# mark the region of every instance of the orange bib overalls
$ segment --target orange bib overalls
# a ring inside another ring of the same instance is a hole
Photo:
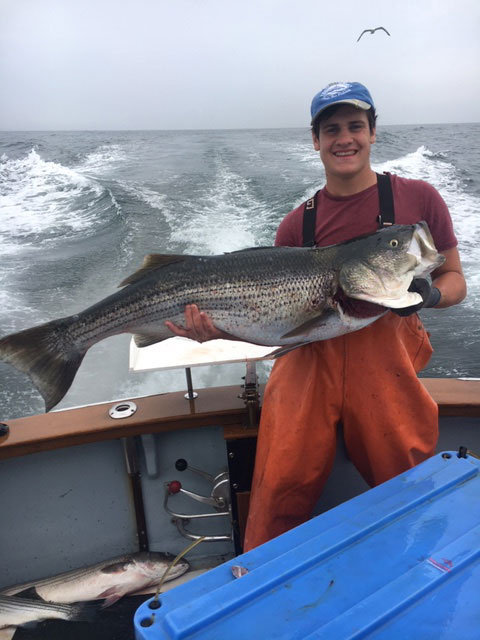
[[[300,524],[309,518],[333,465],[335,455],[337,424],[343,424],[345,442],[350,459],[370,486],[379,484],[423,461],[434,453],[438,435],[438,407],[415,374],[429,362],[432,350],[427,334],[416,314],[402,318],[390,312],[366,328],[334,339],[316,342],[294,350],[276,361],[266,388],[259,430],[255,467],[244,547],[246,551]]]

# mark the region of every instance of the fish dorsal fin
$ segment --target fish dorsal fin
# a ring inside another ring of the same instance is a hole
[[[275,250],[278,251],[279,249],[286,250],[293,249],[297,249],[300,247],[289,247],[285,246],[279,247],[277,246],[268,245],[264,246],[258,246],[247,248],[237,250],[225,253],[224,255],[228,255],[241,253],[245,252],[264,251],[271,251]]]
[[[261,246],[249,247],[232,251],[230,252],[225,252],[225,255],[235,254],[245,252],[261,250],[275,249],[279,249],[277,247],[269,245],[267,246]]]
[[[168,266],[168,265],[184,261],[192,257],[187,255],[167,254],[150,254],[145,257],[142,266],[135,272],[120,283],[119,288],[139,281],[146,275],[156,269]]]

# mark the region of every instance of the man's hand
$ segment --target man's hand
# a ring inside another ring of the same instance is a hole
[[[178,336],[185,337],[196,341],[202,343],[209,340],[222,338],[223,339],[230,339],[234,338],[216,328],[211,319],[206,313],[200,311],[196,304],[185,306],[185,327],[178,326],[169,321],[164,322],[168,329]]]
[[[414,278],[408,290],[409,291],[419,293],[422,298],[422,302],[408,307],[397,309],[390,309],[395,313],[401,317],[405,317],[417,312],[424,307],[433,307],[437,305],[440,300],[441,296],[439,289],[431,285],[427,279],[421,278]]]

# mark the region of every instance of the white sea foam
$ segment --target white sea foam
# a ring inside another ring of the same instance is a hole
[[[127,183],[123,181],[119,183],[124,190],[155,209],[162,211],[165,205],[167,198],[166,194],[158,192],[141,183]]]
[[[21,249],[33,249],[40,238],[44,241],[57,236],[73,235],[82,233],[99,219],[96,207],[100,200],[107,196],[108,205],[116,204],[112,201],[113,196],[100,184],[76,171],[57,163],[43,160],[34,148],[28,155],[20,159],[10,160],[4,154],[0,167],[0,209],[1,213],[0,232],[0,245],[3,253],[14,253]]]
[[[118,167],[128,161],[122,146],[118,144],[103,144],[93,151],[86,155],[82,163],[78,165],[77,170],[83,173],[90,173],[98,175],[112,172],[112,168]]]
[[[219,161],[215,177],[207,189],[204,196],[196,200],[193,206],[191,202],[180,203],[186,213],[179,226],[178,211],[165,211],[165,216],[171,227],[171,241],[175,243],[184,242],[185,238],[189,238],[189,244],[193,252],[204,254],[216,254],[260,245],[265,235],[265,220],[269,213],[265,205],[257,200],[251,187],[249,179],[241,176],[224,165]]]
[[[455,171],[455,167],[445,159],[445,154],[439,153],[433,153],[423,145],[415,151],[395,159],[374,165],[374,169],[379,172],[386,171],[408,178],[425,180],[440,190],[449,186],[453,181],[457,182]]]

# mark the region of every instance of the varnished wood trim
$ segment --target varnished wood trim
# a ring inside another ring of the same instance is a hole
[[[246,425],[239,426],[237,425],[226,425],[224,428],[224,438],[227,440],[236,440],[245,438],[256,437],[258,433],[258,427],[253,427]]]
[[[439,415],[444,416],[480,417],[480,380],[466,380],[446,378],[422,378],[421,381],[437,403],[439,407]]]
[[[198,389],[198,398],[191,400],[185,399],[183,391],[135,399],[138,411],[130,417],[117,420],[111,419],[108,413],[114,402],[106,403],[5,421],[10,429],[9,435],[0,439],[0,459],[14,457],[41,451],[81,444],[149,433],[154,433],[215,425],[235,425],[240,426],[248,419],[244,403],[237,397],[242,390],[240,386]]]
[[[148,433],[154,433],[215,425],[223,426],[226,439],[256,436],[256,429],[247,428],[247,413],[243,402],[238,396],[241,391],[240,386],[199,389],[199,396],[194,400],[186,400],[183,391],[135,399],[138,409],[133,416],[119,420],[112,420],[107,413],[113,402],[5,421],[10,429],[9,435],[0,439],[0,459],[9,458],[46,450]],[[439,405],[440,416],[480,417],[480,380],[437,379],[425,378],[421,381]]]

